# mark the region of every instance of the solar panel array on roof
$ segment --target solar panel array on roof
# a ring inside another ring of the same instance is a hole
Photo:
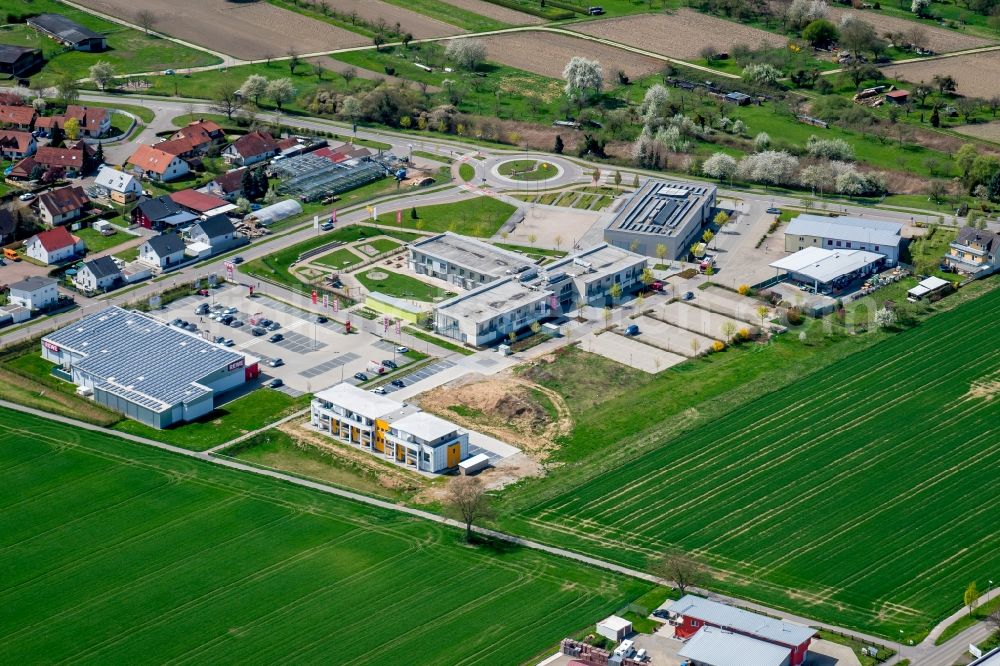
[[[663,235],[670,235],[707,202],[715,186],[709,184],[685,183],[650,180],[641,187],[622,208],[608,228],[614,230]]]
[[[232,364],[245,361],[243,355],[221,348],[187,332],[171,327],[149,315],[116,307],[110,307],[87,317],[48,336],[44,339],[61,348],[86,357],[74,364],[78,370],[95,378],[95,386],[155,411],[163,411],[178,403],[189,402],[211,391],[196,383],[209,375]]]

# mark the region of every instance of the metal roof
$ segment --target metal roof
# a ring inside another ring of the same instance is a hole
[[[150,315],[117,307],[109,307],[49,335],[44,340],[84,358],[75,364],[76,369],[95,378],[95,386],[156,412],[166,411],[174,405],[196,399],[212,391],[198,382],[212,373],[238,362],[245,362],[245,356],[212,344],[193,334],[170,326]]]
[[[948,286],[951,282],[935,276],[930,276],[919,283],[914,287],[908,290],[908,295],[919,298],[938,289]]]
[[[858,250],[831,250],[811,246],[770,264],[774,268],[801,275],[815,281],[825,284],[845,275],[856,271],[885,258],[883,254]]]
[[[78,43],[90,39],[103,39],[102,35],[71,20],[59,14],[47,13],[27,19],[28,25],[37,27],[72,43]]]
[[[790,660],[791,649],[721,629],[705,626],[689,639],[679,651],[678,655],[696,662],[716,666],[782,666]]]
[[[401,408],[403,404],[393,399],[364,390],[345,382],[331,387],[315,394],[315,399],[328,402],[369,419],[379,419]]]
[[[415,412],[392,422],[392,428],[401,432],[412,435],[426,443],[430,443],[453,434],[463,432],[460,427],[449,421],[425,412]]]
[[[716,190],[716,186],[708,183],[691,183],[676,181],[648,180],[640,189],[636,191],[620,209],[609,225],[608,230],[648,234],[667,237],[681,234],[682,230],[686,230],[688,222],[701,211],[704,206],[710,202]]]
[[[733,630],[769,641],[797,647],[816,634],[816,629],[772,618],[704,598],[689,594],[667,607],[670,612],[701,620],[712,625]]]
[[[410,245],[411,254],[418,252],[447,263],[456,265],[471,271],[497,278],[521,272],[535,263],[527,257],[478,240],[448,232],[414,242]]]
[[[902,239],[901,235],[902,224],[881,220],[850,217],[827,217],[803,214],[791,220],[785,232],[786,236],[810,236],[855,242],[891,246],[898,246]]]

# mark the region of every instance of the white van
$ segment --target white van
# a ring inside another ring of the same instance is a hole
[[[381,375],[385,373],[386,369],[380,361],[370,360],[366,368],[366,372]]]

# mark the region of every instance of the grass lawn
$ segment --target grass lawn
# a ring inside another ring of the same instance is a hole
[[[52,413],[104,426],[108,426],[120,420],[121,416],[89,400],[76,395],[76,385],[51,375],[54,364],[42,358],[36,343],[12,351],[0,358],[0,399],[24,405]]]
[[[311,260],[312,262],[332,267],[338,269],[346,268],[362,262],[362,258],[357,254],[346,248],[341,248],[334,251]]]
[[[136,260],[139,254],[139,245],[114,253],[115,256],[126,262],[130,262]]]
[[[337,455],[311,446],[299,444],[288,433],[272,428],[221,452],[225,455],[237,458],[243,461],[288,472],[298,476],[316,480],[366,494],[394,501],[403,501],[413,494],[401,488],[388,488],[379,482],[377,476],[366,469],[352,463],[349,457]],[[337,443],[331,440],[329,445],[333,446]]]
[[[458,530],[288,484],[6,410],[0,414],[0,503],[18,510],[0,513],[0,548],[4,550],[3,628],[5,658],[16,663],[55,661],[122,663],[196,658],[204,662],[273,662],[289,658],[319,662],[341,662],[353,645],[364,644],[365,658],[387,664],[407,663],[417,654],[424,663],[511,665],[537,661],[566,635],[583,629],[647,592],[651,585],[542,553],[502,544],[463,545]],[[392,617],[391,632],[373,617]]]
[[[89,76],[89,67],[99,61],[109,62],[119,74],[211,65],[222,61],[213,55],[153,36],[147,36],[140,31],[124,27],[54,0],[31,0],[30,4],[22,0],[0,0],[0,15],[35,15],[48,12],[57,13],[107,36],[108,50],[101,53],[90,53],[79,51],[65,51],[60,45],[22,24],[11,25],[0,30],[0,38],[5,43],[42,49],[47,62],[41,72],[32,77],[33,83],[54,84],[61,72],[78,79]]]
[[[525,181],[535,181],[546,180],[553,177],[557,174],[557,169],[552,165],[548,163],[535,160],[513,160],[502,163],[497,170],[500,175],[506,176],[514,180]]]
[[[473,180],[476,175],[475,168],[471,165],[467,163],[464,163],[459,166],[459,174],[461,178],[464,182],[469,182]]]
[[[292,246],[278,250],[271,254],[250,261],[242,266],[242,272],[298,289],[302,283],[288,271],[289,266],[298,259],[299,255],[307,251],[334,241],[348,243],[375,236],[388,235],[407,242],[421,236],[402,231],[377,229],[368,226],[350,225],[333,231],[321,234]]]
[[[412,150],[412,156],[420,157],[442,163],[443,164],[451,164],[454,160],[453,158],[436,153],[419,150]]]
[[[369,290],[395,297],[431,302],[441,300],[455,295],[454,293],[423,282],[407,275],[393,272],[380,266],[362,270],[352,275]],[[388,277],[382,279],[374,279],[369,276],[373,273],[382,273]]]
[[[73,233],[84,241],[88,253],[97,253],[117,246],[130,241],[138,240],[139,239],[135,236],[121,232],[106,236],[96,231],[93,228],[85,227]]]
[[[606,362],[569,349],[563,362],[535,364],[523,374],[563,394],[576,422],[556,458],[567,463],[543,480],[521,484],[508,500],[516,515],[507,524],[521,533],[641,567],[666,547],[697,548],[702,562],[723,573],[708,585],[719,591],[882,635],[918,641],[935,622],[960,606],[962,589],[973,579],[985,590],[988,575],[1000,565],[1000,551],[992,548],[993,524],[982,518],[1000,507],[1000,493],[988,481],[1000,458],[1000,434],[995,403],[986,397],[1000,359],[1000,330],[982,329],[983,316],[1000,308],[1000,280],[994,279],[969,286],[935,305],[936,313],[904,333],[822,334],[826,322],[811,322],[804,343],[794,330],[766,345],[751,344],[677,366],[653,377],[621,368],[610,382]],[[947,460],[965,460],[962,466],[942,465]],[[968,494],[969,485],[991,491]]]
[[[159,430],[132,420],[123,420],[114,426],[116,430],[149,438],[193,450],[204,450],[264,426],[307,406],[311,397],[307,394],[294,399],[284,393],[266,388],[258,388],[250,393],[220,407],[199,421],[184,424],[171,429]]]
[[[136,116],[142,121],[147,124],[153,121],[155,117],[155,113],[150,109],[144,106],[122,103],[108,103],[87,101],[86,106],[115,109],[126,111]],[[113,123],[116,118],[121,118],[120,114],[115,114],[112,118]]]
[[[377,238],[364,245],[374,248],[377,253],[384,253],[394,250],[402,246],[402,244],[398,242],[385,238]]]
[[[486,196],[473,196],[472,198],[452,203],[416,207],[418,219],[412,219],[408,211],[404,211],[402,218],[402,227],[437,233],[448,231],[468,236],[487,237],[493,236],[507,219],[515,212],[516,208],[508,203]],[[388,226],[396,226],[396,212],[379,215],[379,222]]]

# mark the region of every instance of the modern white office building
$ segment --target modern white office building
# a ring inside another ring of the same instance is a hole
[[[629,249],[648,257],[659,257],[658,247],[663,246],[664,259],[677,259],[687,254],[691,245],[700,239],[703,227],[712,220],[717,200],[717,189],[715,185],[707,183],[655,180],[645,182],[618,210],[604,232],[604,241],[619,248]]]
[[[413,243],[409,247],[409,268],[415,273],[444,280],[464,290],[469,290],[490,282],[527,271],[534,263],[526,257],[479,240],[449,232],[445,232]]]

